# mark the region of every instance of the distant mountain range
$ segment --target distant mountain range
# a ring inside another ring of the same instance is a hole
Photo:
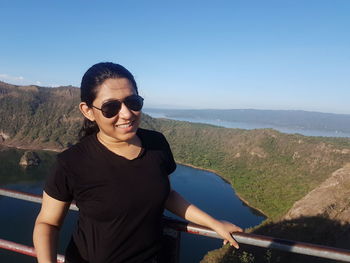
[[[163,117],[174,118],[186,118],[198,120],[214,120],[230,122],[250,123],[255,124],[260,124],[265,127],[267,126],[293,129],[326,131],[350,133],[350,114],[339,114],[315,112],[296,110],[267,110],[245,109],[230,109],[226,110],[208,109],[190,110],[168,109],[159,109],[149,108],[144,111],[165,115]]]

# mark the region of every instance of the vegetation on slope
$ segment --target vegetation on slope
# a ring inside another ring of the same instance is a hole
[[[231,183],[239,195],[251,205],[261,210],[270,218],[277,218],[285,214],[294,203],[327,178],[334,171],[350,161],[350,139],[338,138],[328,139],[285,134],[269,129],[250,130],[230,129],[208,125],[157,119],[144,115],[142,126],[163,132],[171,145],[176,161],[215,171]],[[82,118],[77,107],[79,100],[78,96],[79,90],[72,87],[46,88],[33,86],[29,87],[21,87],[2,84],[0,88],[0,131],[10,136],[4,143],[11,145],[62,149],[77,141],[76,135],[81,126]]]
[[[75,135],[81,124],[81,115],[78,111],[79,97],[78,99],[79,89],[71,87],[48,88],[33,86],[25,87],[9,85],[4,85],[0,81],[0,132],[4,133],[10,137],[8,142],[16,146],[37,145],[39,146],[44,145],[49,148],[61,148],[66,147],[75,141]]]
[[[170,142],[176,159],[180,162],[216,171],[233,185],[238,194],[251,205],[261,210],[271,218],[277,218],[282,215],[298,200],[324,180],[335,170],[350,161],[350,152],[344,148],[329,142],[325,143],[321,138],[315,138],[298,135],[283,134],[270,129],[252,130],[227,129],[213,126],[166,120],[158,121],[162,124],[157,126],[166,136]]]
[[[278,221],[292,206],[296,201],[300,199],[331,175],[332,172],[342,167],[350,161],[350,139],[339,138],[308,137],[299,135],[283,134],[271,129],[246,130],[221,128],[216,126],[152,118],[143,114],[142,127],[161,131],[165,134],[172,148],[175,158],[179,162],[215,171],[232,184],[236,191],[246,202],[264,212],[271,219],[259,228],[252,230],[260,233],[287,238],[294,233],[300,233],[299,239],[307,242],[306,230],[301,228],[297,232],[295,226],[307,226],[309,230],[319,228],[319,220],[314,219],[307,221]],[[82,123],[82,118],[77,106],[79,102],[79,89],[71,87],[47,88],[34,86],[26,87],[19,87],[0,82],[0,140],[6,145],[21,147],[62,150],[77,141],[77,135]],[[253,260],[250,254],[236,254],[236,262],[264,262]],[[234,256],[225,252],[225,258],[217,261],[225,262]],[[318,237],[324,240],[324,236],[310,235],[314,237]],[[260,254],[264,257],[271,255]],[[276,260],[281,255],[277,254]]]
[[[317,216],[304,216],[296,219],[284,220],[277,222],[271,222],[265,223],[254,230],[253,233],[256,234],[291,240],[347,249],[349,249],[349,243],[350,239],[349,234],[350,223],[343,223],[323,215]],[[241,244],[239,251],[227,246],[211,251],[202,259],[201,263],[230,263],[234,262],[241,263],[273,263],[277,262],[290,263],[336,263],[341,261],[320,258],[306,255],[302,255],[251,246]]]

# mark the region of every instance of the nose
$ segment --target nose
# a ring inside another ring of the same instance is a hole
[[[131,118],[133,115],[132,111],[123,103],[122,102],[121,108],[119,112],[119,117],[123,119],[127,119],[126,120]]]

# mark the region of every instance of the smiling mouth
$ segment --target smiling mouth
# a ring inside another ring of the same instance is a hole
[[[127,123],[121,124],[116,125],[116,127],[121,128],[127,128],[133,125],[135,121],[132,121]]]

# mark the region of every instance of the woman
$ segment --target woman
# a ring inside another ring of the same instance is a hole
[[[58,155],[55,170],[48,178],[44,188],[42,207],[35,224],[33,238],[39,263],[55,262],[59,230],[72,200],[75,200],[79,210],[78,224],[66,251],[66,262],[114,263],[119,262],[160,262],[161,238],[162,231],[161,220],[164,208],[192,222],[212,228],[227,242],[238,248],[237,243],[229,233],[243,231],[238,227],[228,222],[218,221],[185,200],[175,191],[171,189],[168,177],[176,167],[170,148],[164,136],[160,133],[139,128],[143,98],[138,95],[137,85],[131,73],[121,65],[110,63],[98,63],[90,68],[83,76],[81,86],[81,101],[79,108],[85,118],[83,127],[80,133],[81,141]]]

